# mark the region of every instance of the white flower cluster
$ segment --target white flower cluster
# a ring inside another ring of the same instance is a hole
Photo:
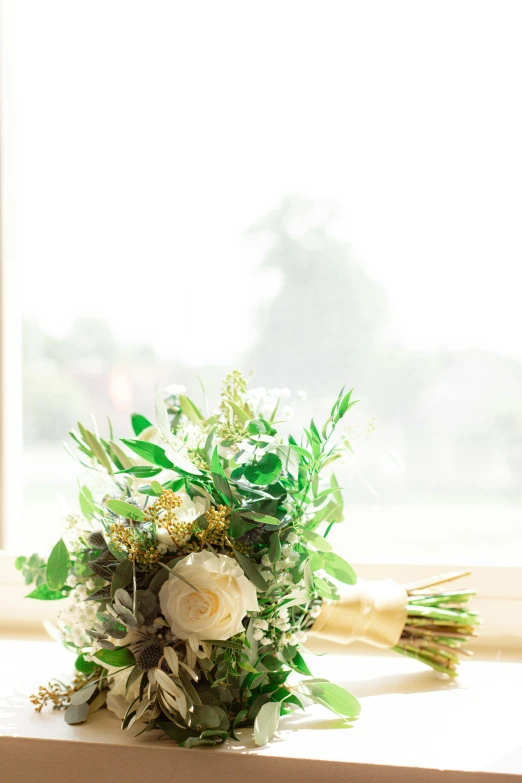
[[[292,575],[288,570],[294,568],[299,559],[299,554],[295,552],[291,544],[285,543],[281,549],[281,557],[273,564],[266,554],[261,558],[261,564],[266,568],[271,570],[265,575],[268,583],[276,581],[280,584],[291,586],[295,586]],[[283,571],[287,572],[283,574],[279,574]]]
[[[281,407],[281,402],[285,400],[289,400],[291,396],[290,390],[286,388],[279,389],[279,388],[266,389],[265,387],[256,387],[247,391],[246,396],[246,400],[255,417],[261,417],[270,420],[277,408],[277,415],[286,420],[291,419],[294,412],[292,407],[288,403]],[[297,397],[302,400],[306,399],[306,393],[302,391],[298,391]]]
[[[63,535],[63,539],[69,550],[74,551],[81,549],[84,545],[85,536],[89,534],[85,532],[90,526],[89,522],[82,515],[70,513],[65,517],[66,528]]]
[[[279,645],[294,645],[306,643],[307,638],[307,634],[297,625],[292,626],[289,610],[283,607],[273,616],[270,622],[265,619],[259,618],[253,621],[253,638],[264,646],[272,644]]]
[[[279,647],[289,644],[293,645],[302,644],[306,641],[307,636],[298,623],[293,624],[289,609],[283,606],[272,616],[270,620],[259,618],[253,621],[253,638],[263,645],[273,644],[274,646]],[[291,598],[296,592],[305,588],[304,576],[296,584],[291,572],[299,560],[299,554],[294,550],[294,546],[299,540],[299,536],[291,530],[281,548],[281,555],[279,559],[272,563],[267,555],[262,556],[261,563],[267,570],[262,573],[269,584],[275,584],[287,587],[285,598]]]
[[[75,588],[70,592],[67,602],[67,606],[60,611],[57,622],[64,641],[79,648],[89,645],[93,642],[86,632],[96,621],[96,614],[100,605],[97,601],[86,601],[88,591],[93,589],[94,585],[89,579],[86,584],[77,584],[75,576],[68,576],[67,585]]]
[[[176,444],[178,442],[188,449],[196,449],[204,447],[207,437],[207,433],[195,424],[189,421],[188,421],[181,424],[178,428],[174,440]]]

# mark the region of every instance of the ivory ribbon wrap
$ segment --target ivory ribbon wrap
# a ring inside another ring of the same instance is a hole
[[[399,640],[407,618],[407,605],[408,597],[405,588],[392,580],[388,579],[371,581],[358,580],[356,584],[346,589],[339,601],[323,605],[320,615],[309,632],[315,639],[324,639],[344,645],[359,641],[381,648],[389,648],[395,646]]]

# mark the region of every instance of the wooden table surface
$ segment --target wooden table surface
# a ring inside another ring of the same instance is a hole
[[[68,726],[59,712],[46,711],[36,715],[27,696],[52,677],[68,678],[74,658],[55,642],[0,640],[0,779],[2,783],[90,783],[150,781],[158,783],[192,780],[233,781],[253,776],[269,783],[275,778],[283,783],[345,781],[475,781],[479,783],[498,781],[522,781],[522,659],[474,660],[463,665],[459,683],[449,682],[415,662],[394,654],[308,656],[308,662],[315,676],[329,677],[352,690],[362,702],[361,718],[351,728],[319,705],[283,718],[279,734],[265,748],[255,748],[250,729],[240,731],[240,740],[216,748],[182,749],[151,734],[136,738],[129,732],[120,732],[119,721],[107,710],[100,710],[85,725]]]

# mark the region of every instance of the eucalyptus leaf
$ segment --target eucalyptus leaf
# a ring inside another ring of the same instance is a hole
[[[93,517],[95,510],[95,506],[92,494],[90,490],[87,486],[81,486],[79,494],[79,502],[82,513],[85,518],[89,520]]]
[[[323,552],[329,552],[332,550],[332,546],[324,537],[317,533],[308,530],[304,530],[303,533],[304,538],[315,547],[318,551]]]
[[[107,507],[116,514],[125,518],[140,522],[145,519],[145,514],[141,509],[125,501],[113,499],[107,500]]]
[[[90,699],[98,689],[98,683],[94,682],[71,694],[70,701],[72,705],[78,705],[82,704]]]
[[[192,713],[190,722],[192,727],[200,730],[211,729],[216,729],[219,727],[221,720],[220,716],[216,708],[209,705],[195,705]]]
[[[330,682],[302,681],[298,686],[297,690],[318,703],[322,704],[337,714],[349,718],[356,718],[360,713],[361,707],[357,699],[348,691],[340,686]]]
[[[70,558],[68,550],[62,538],[60,539],[55,546],[52,551],[49,558],[46,569],[46,579],[48,588],[52,591],[58,591],[63,587],[68,576],[70,567]]]
[[[353,568],[340,556],[333,552],[329,552],[323,555],[324,565],[324,570],[331,576],[341,582],[351,585],[355,584],[357,580],[357,576]]]
[[[87,718],[89,714],[89,706],[87,703],[77,704],[71,704],[66,710],[64,716],[65,720],[69,725],[73,725],[83,723]]]
[[[282,469],[282,463],[280,458],[274,452],[268,452],[262,456],[259,461],[246,466],[244,472],[245,477],[251,484],[258,485],[268,485],[275,481],[280,474]]]
[[[278,729],[280,717],[281,706],[279,702],[268,702],[262,706],[255,720],[254,727],[254,739],[257,746],[262,746],[268,743]]]
[[[132,598],[129,592],[123,588],[119,588],[115,590],[113,597],[116,603],[129,609],[132,610],[133,606]],[[131,574],[131,580],[132,578],[132,572]]]
[[[89,705],[89,716],[95,712],[99,709],[103,707],[106,703],[108,692],[107,688],[97,694],[95,698]]]
[[[185,729],[169,721],[164,721],[159,723],[158,724],[158,728],[162,730],[170,738],[180,744],[186,741],[190,737],[196,738],[195,733],[188,729]]]
[[[115,612],[128,627],[134,628],[139,625],[138,620],[131,610],[123,606],[115,604],[113,607]]]

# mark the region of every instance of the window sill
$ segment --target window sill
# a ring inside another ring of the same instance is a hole
[[[13,783],[23,783],[33,778],[37,768],[40,783],[125,781],[129,783],[150,779],[152,769],[156,783],[183,779],[223,781],[257,775],[302,783],[341,781],[424,781],[522,781],[522,742],[513,694],[522,692],[522,660],[512,653],[507,660],[486,660],[487,656],[464,664],[459,683],[448,682],[413,661],[389,654],[312,657],[308,660],[316,677],[338,672],[337,680],[353,690],[361,700],[364,712],[353,728],[347,728],[320,706],[282,719],[279,737],[263,748],[254,747],[250,729],[239,733],[242,740],[217,748],[187,751],[145,735],[136,739],[128,732],[120,732],[118,719],[103,709],[82,726],[66,726],[62,714],[47,712],[35,714],[26,696],[54,675],[66,677],[71,665],[71,655],[53,642],[6,640],[0,642],[0,658],[10,665],[3,667],[0,681],[2,709],[0,746],[5,779]]]

